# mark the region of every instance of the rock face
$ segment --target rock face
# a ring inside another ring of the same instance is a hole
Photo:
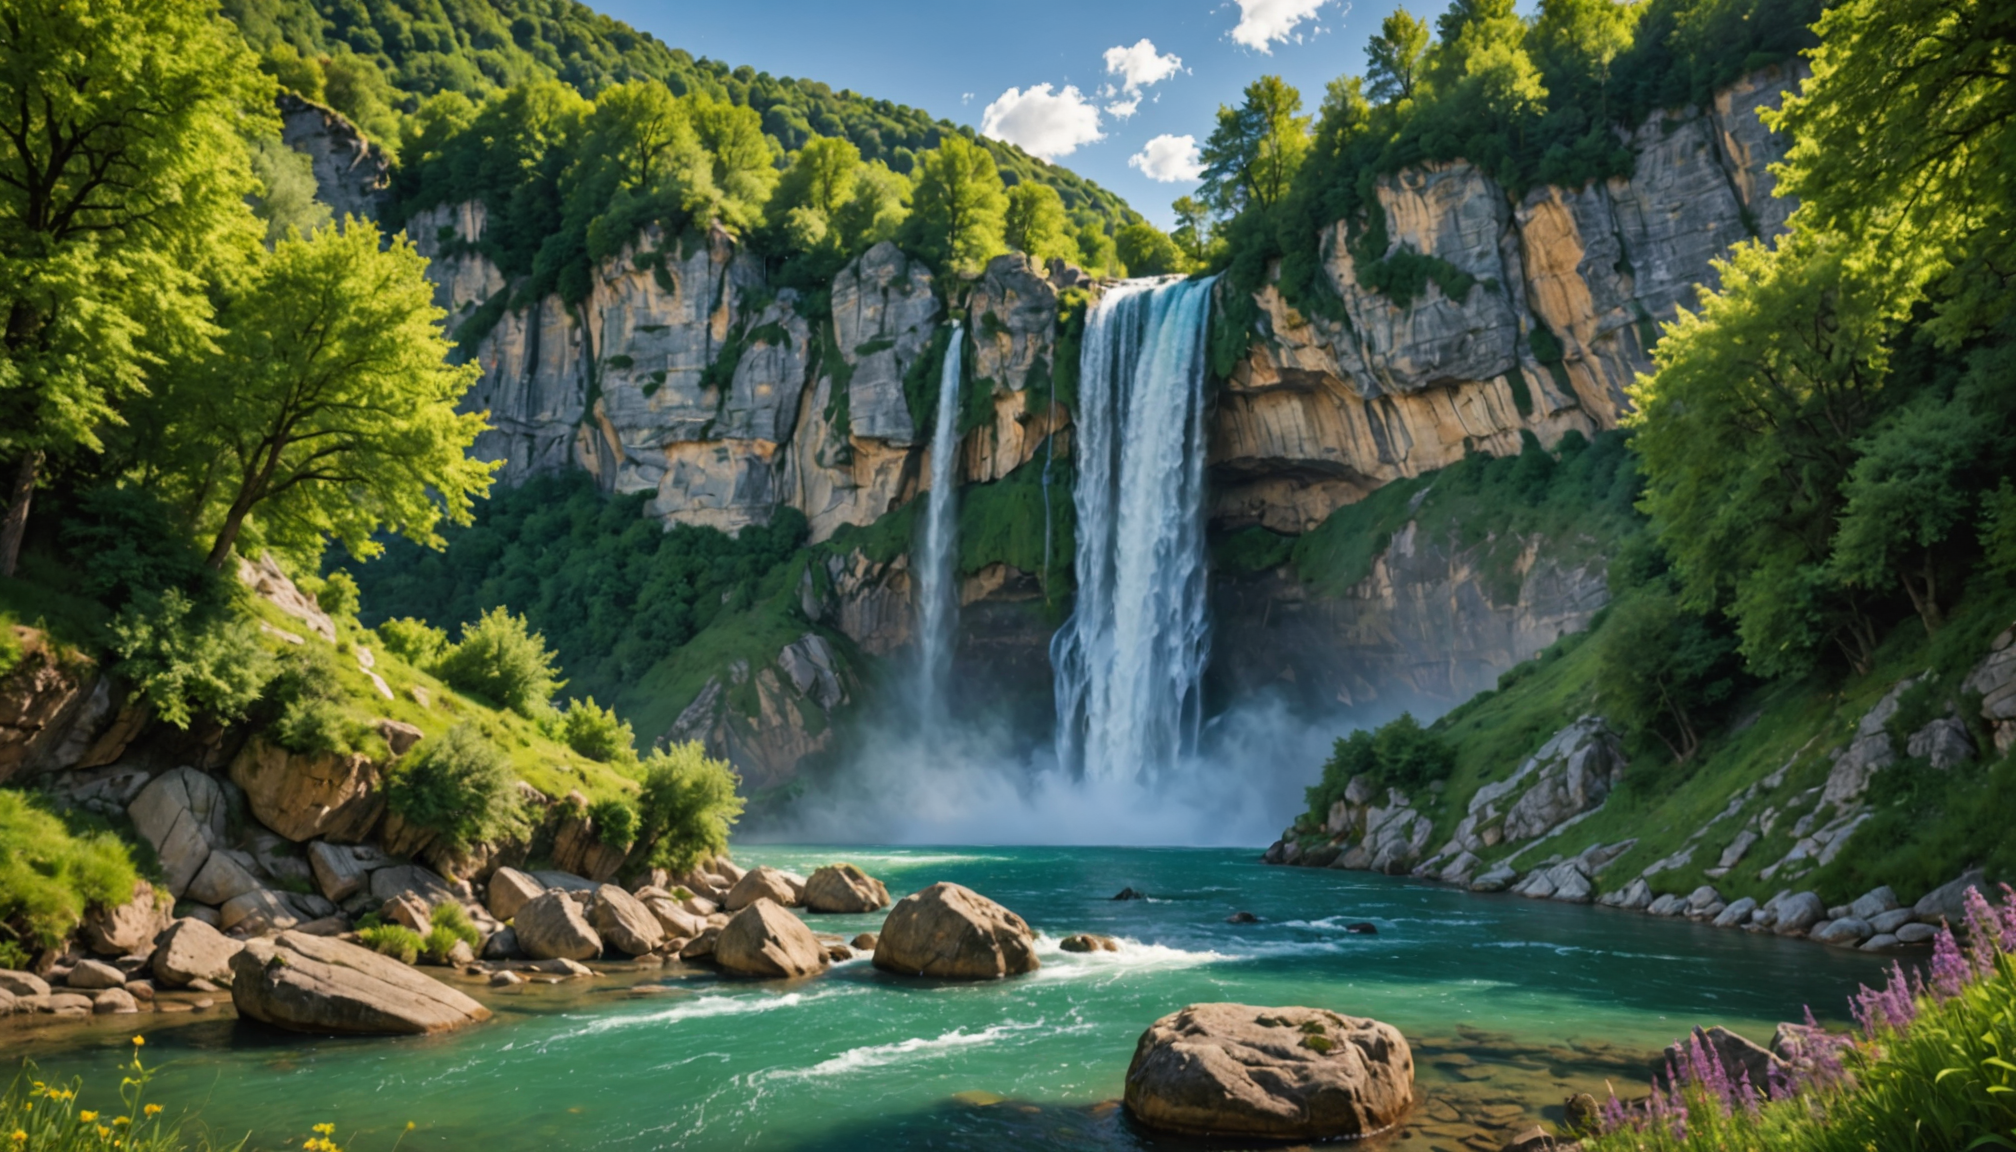
[[[87,658],[64,655],[39,629],[10,625],[22,655],[16,665],[0,678],[0,784],[11,778],[76,767],[94,767],[112,762],[124,747],[123,739],[106,748],[98,738],[116,719],[112,685]]]
[[[231,781],[244,790],[249,807],[262,824],[296,843],[323,837],[339,842],[356,842],[367,837],[384,811],[381,771],[368,757],[357,755],[305,755],[293,753],[256,735],[230,764]]]
[[[1585,716],[1556,734],[1503,781],[1485,785],[1470,798],[1467,813],[1435,860],[1466,851],[1475,853],[1497,845],[1535,839],[1601,806],[1627,765],[1621,741],[1600,716]]]
[[[191,918],[185,918],[175,922],[158,940],[151,961],[151,969],[157,982],[166,987],[181,987],[199,979],[216,982],[229,980],[231,959],[243,946],[240,942],[226,938],[208,923]]]
[[[954,980],[985,980],[1030,972],[1041,966],[1034,949],[1034,935],[1023,919],[997,903],[959,885],[941,882],[899,901],[884,922],[873,956],[875,966],[892,972]]]
[[[809,911],[824,913],[866,913],[888,906],[890,899],[886,887],[879,881],[848,862],[823,866],[815,871],[805,884],[805,906]]]
[[[772,663],[756,667],[738,659],[703,688],[664,736],[667,742],[701,741],[712,752],[738,765],[750,787],[760,788],[786,782],[801,759],[832,746],[833,728],[807,725],[808,712],[830,716],[852,700],[852,677],[831,644],[818,632],[808,632],[781,649]],[[754,712],[743,713],[730,706],[731,690],[753,685]]]
[[[96,955],[122,956],[142,953],[151,948],[156,937],[171,924],[172,918],[150,884],[140,880],[135,886],[133,898],[127,903],[112,907],[94,907],[86,911],[81,927],[81,938]]]
[[[771,978],[796,978],[822,973],[829,962],[826,949],[802,921],[785,909],[765,898],[748,906],[731,919],[714,944],[713,958],[722,969],[738,975]]]
[[[282,92],[277,101],[281,122],[281,139],[287,146],[309,156],[318,189],[317,198],[327,204],[339,220],[347,214],[374,221],[390,190],[390,165],[381,147],[369,140],[343,115],[290,92]]]
[[[339,940],[285,932],[276,938],[251,942],[232,961],[232,996],[239,1015],[295,1031],[351,1035],[436,1033],[487,1020],[492,1014],[476,1001],[392,959]]]
[[[1141,1038],[1126,1077],[1125,1104],[1130,1113],[1146,1126],[1191,1136],[1294,1140],[1351,1139],[1373,1135],[1401,1121],[1412,1104],[1413,1062],[1409,1045],[1396,1029],[1377,1021],[1308,1008],[1266,1008],[1235,1004],[1196,1004],[1158,1020]]]
[[[564,894],[549,892],[529,901],[517,910],[513,923],[520,946],[526,954],[536,960],[556,959],[585,960],[601,955],[603,943],[584,914],[581,905]]]
[[[227,807],[223,790],[215,779],[189,767],[180,767],[158,777],[138,793],[127,811],[139,833],[154,847],[162,869],[164,881],[171,894],[180,898],[206,862],[213,848],[224,842]]]

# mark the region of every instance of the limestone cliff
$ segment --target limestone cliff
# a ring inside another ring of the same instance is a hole
[[[1385,256],[1405,251],[1436,257],[1474,282],[1460,301],[1433,283],[1405,306],[1359,285],[1344,221],[1322,238],[1324,271],[1346,320],[1300,314],[1271,287],[1257,295],[1261,316],[1247,357],[1225,384],[1212,431],[1213,519],[1228,526],[1257,523],[1291,534],[1311,529],[1328,513],[1393,479],[1444,467],[1470,451],[1517,452],[1523,431],[1549,445],[1571,428],[1587,433],[1614,426],[1626,408],[1624,389],[1649,363],[1657,328],[1715,278],[1711,263],[1738,241],[1780,233],[1791,205],[1773,198],[1770,165],[1783,158],[1786,142],[1763,128],[1757,109],[1777,104],[1798,75],[1774,68],[1723,91],[1711,109],[1686,108],[1657,114],[1634,131],[1629,142],[1636,157],[1633,175],[1579,188],[1537,187],[1516,200],[1467,162],[1437,165],[1380,178],[1376,191],[1390,241]]]

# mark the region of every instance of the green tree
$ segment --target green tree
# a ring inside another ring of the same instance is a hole
[[[1608,125],[1612,64],[1632,46],[1634,31],[1643,12],[1643,4],[1612,0],[1544,0],[1530,37],[1531,50],[1548,90],[1565,103],[1578,105],[1595,104],[1595,121],[1599,127]]]
[[[630,724],[619,719],[613,710],[599,707],[591,696],[585,700],[572,700],[561,723],[561,734],[564,740],[575,752],[600,762],[630,761],[635,759],[634,733]]]
[[[912,185],[908,178],[894,171],[880,161],[871,161],[858,170],[852,194],[835,212],[833,219],[847,253],[857,253],[882,242],[896,240],[910,211]]]
[[[235,258],[257,239],[257,225],[242,202],[254,188],[240,131],[273,132],[272,89],[234,29],[204,0],[14,0],[0,16],[0,321],[0,457],[15,464],[0,534],[0,575],[13,575],[32,498],[47,457],[100,451],[103,428],[119,421],[122,402],[142,391],[149,365],[202,344],[211,312],[203,283],[204,271]]]
[[[1145,221],[1120,227],[1115,239],[1118,258],[1133,276],[1155,276],[1187,272],[1190,266],[1184,252],[1171,237]]]
[[[776,161],[782,157],[773,140],[764,135],[761,116],[753,109],[695,93],[685,97],[694,130],[709,161],[707,195],[700,200],[700,187],[689,191],[689,208],[703,219],[714,219],[736,233],[746,233],[761,224],[763,209],[778,181]]]
[[[1078,223],[1075,238],[1081,267],[1095,277],[1119,276],[1125,273],[1119,259],[1117,245],[1113,237],[1107,232],[1103,220],[1089,215]]]
[[[1005,219],[1005,238],[1008,246],[1045,263],[1054,258],[1077,264],[1081,258],[1061,196],[1053,187],[1024,181],[1009,190]]]
[[[159,470],[185,504],[190,521],[212,537],[208,565],[219,571],[249,528],[263,545],[308,559],[319,555],[328,537],[361,558],[383,550],[373,536],[387,529],[438,546],[440,519],[468,523],[473,501],[487,491],[494,466],[466,454],[485,421],[482,413],[457,413],[456,405],[479,372],[475,365],[450,365],[423,259],[405,239],[381,250],[378,230],[354,220],[308,237],[286,239],[260,258],[220,314],[225,329],[212,352],[176,367],[150,407],[150,419],[160,434]]]
[[[1192,264],[1200,267],[1209,263],[1216,244],[1216,237],[1210,209],[1193,197],[1185,196],[1173,202],[1172,207],[1178,224],[1170,236]]]
[[[1630,730],[1654,735],[1666,745],[1677,763],[1691,759],[1701,744],[1701,727],[1733,694],[1736,684],[1735,642],[1701,615],[1685,610],[1662,581],[1655,581],[1612,606],[1598,635],[1599,703],[1608,718]]]
[[[814,137],[796,154],[783,174],[767,209],[774,224],[781,227],[790,246],[800,251],[841,250],[846,246],[835,219],[854,196],[862,163],[859,148],[844,138]]]
[[[1369,97],[1382,104],[1414,99],[1420,83],[1421,72],[1431,41],[1431,32],[1426,22],[1416,18],[1404,9],[1397,9],[1382,22],[1379,33],[1372,37],[1366,48],[1367,64],[1366,86]]]
[[[643,763],[644,780],[638,806],[638,838],[635,856],[652,865],[682,871],[726,850],[729,832],[745,807],[736,790],[740,780],[726,762],[710,758],[698,742],[689,742],[654,751]]]
[[[465,627],[460,641],[441,655],[434,672],[455,689],[468,692],[532,718],[550,709],[552,697],[565,683],[556,676],[555,659],[541,634],[532,631],[523,616],[514,615],[500,605]]]
[[[328,206],[316,199],[317,189],[309,155],[289,148],[276,136],[255,138],[249,145],[249,161],[259,189],[247,198],[254,212],[265,224],[265,240],[270,245],[285,237],[290,228],[306,235],[331,223],[333,216]]]
[[[1308,152],[1311,117],[1299,114],[1302,106],[1300,93],[1277,76],[1262,76],[1245,89],[1243,103],[1238,109],[1220,106],[1214,130],[1199,153],[1204,165],[1199,195],[1218,212],[1234,215],[1249,206],[1270,207],[1286,196],[1294,176]]]
[[[934,265],[959,275],[976,275],[992,257],[1006,251],[1005,220],[1008,198],[991,153],[984,147],[958,135],[946,133],[937,148],[920,154],[914,172],[915,186],[912,211],[905,229],[906,245]]]
[[[1827,566],[1858,441],[1893,402],[1885,389],[1898,306],[1892,284],[1872,283],[1852,269],[1845,242],[1794,233],[1771,248],[1748,242],[1717,266],[1720,289],[1703,293],[1700,313],[1682,311],[1654,352],[1657,371],[1630,390],[1637,411],[1629,420],[1648,484],[1642,507],[1655,518],[1679,578],[1684,604],[1698,612],[1721,608],[1737,622],[1747,660],[1766,676],[1801,670],[1821,643],[1834,642],[1858,671],[1870,667],[1877,635],[1866,598],[1841,585]]]

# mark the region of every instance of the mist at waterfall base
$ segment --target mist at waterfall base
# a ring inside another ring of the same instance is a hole
[[[1389,716],[1296,717],[1280,700],[1255,699],[1205,721],[1202,685],[1210,651],[1204,530],[1207,330],[1213,282],[1165,278],[1126,282],[1106,290],[1088,318],[1081,354],[1074,446],[1078,477],[1071,496],[1076,514],[1075,611],[1051,642],[1056,735],[1046,746],[996,720],[953,717],[949,711],[952,631],[956,617],[951,532],[960,330],[954,327],[933,441],[928,525],[916,554],[919,579],[917,689],[846,740],[851,754],[838,772],[815,778],[782,818],[768,820],[758,837],[785,841],[946,844],[1254,845],[1269,842],[1302,801],[1335,737]]]

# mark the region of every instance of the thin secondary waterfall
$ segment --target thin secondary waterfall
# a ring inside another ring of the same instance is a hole
[[[963,349],[962,328],[953,323],[942,370],[930,456],[930,476],[922,552],[918,558],[919,672],[918,710],[927,722],[944,719],[945,685],[950,669],[951,637],[958,610],[954,573],[956,536],[956,492],[959,452],[958,420]]]
[[[1078,525],[1075,613],[1053,640],[1059,760],[1090,779],[1132,780],[1162,768],[1195,747],[1201,716],[1200,683],[1208,647],[1204,544],[1205,360],[1212,281],[1160,280],[1127,282],[1105,293],[1088,318],[1082,349],[1075,447],[1078,475],[1073,496]]]

